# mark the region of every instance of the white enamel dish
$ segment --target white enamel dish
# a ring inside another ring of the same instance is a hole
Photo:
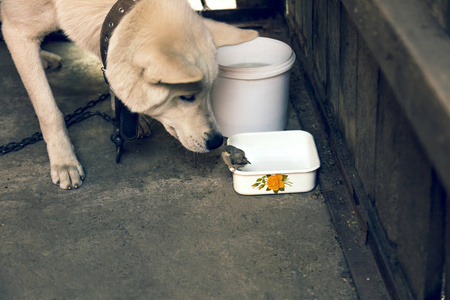
[[[320,162],[313,136],[309,132],[298,130],[290,131],[278,131],[247,133],[241,133],[231,136],[228,140],[228,144],[244,150],[248,159],[252,163],[233,172],[233,186],[235,191],[240,194],[247,195],[292,193],[307,192],[313,190],[316,185],[316,174],[317,170],[320,166]]]

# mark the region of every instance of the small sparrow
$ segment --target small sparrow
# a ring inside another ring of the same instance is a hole
[[[239,168],[244,166],[248,164],[251,164],[245,156],[245,152],[242,150],[233,146],[229,145],[228,146],[227,145],[222,153],[222,157],[225,163],[230,169],[232,171],[239,170]]]

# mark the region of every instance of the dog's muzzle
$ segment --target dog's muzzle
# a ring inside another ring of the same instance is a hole
[[[223,136],[219,133],[215,133],[213,134],[208,134],[208,138],[206,141],[206,146],[207,150],[213,150],[219,148],[223,143]]]

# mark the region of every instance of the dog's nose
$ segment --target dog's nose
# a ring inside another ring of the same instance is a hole
[[[222,145],[223,141],[223,136],[219,133],[217,133],[213,135],[209,135],[209,139],[206,142],[206,146],[207,150],[213,150],[218,148]]]

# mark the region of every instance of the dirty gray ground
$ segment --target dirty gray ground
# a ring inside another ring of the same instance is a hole
[[[319,185],[313,192],[299,194],[240,196],[233,191],[231,174],[220,160],[220,149],[207,154],[195,154],[187,151],[156,122],[152,125],[153,135],[149,139],[126,143],[126,151],[120,164],[115,163],[114,147],[109,138],[114,127],[98,117],[94,117],[70,128],[69,132],[77,154],[88,176],[79,190],[65,191],[51,183],[48,159],[44,142],[40,142],[0,158],[0,299],[358,299],[355,288]],[[62,69],[47,75],[60,108],[66,115],[106,91],[98,60],[65,41],[52,41],[43,46],[64,58]],[[0,45],[0,145],[20,140],[39,130],[37,119],[3,41]],[[295,112],[291,108],[289,129],[300,128]],[[109,103],[104,102],[94,109],[112,114]]]

